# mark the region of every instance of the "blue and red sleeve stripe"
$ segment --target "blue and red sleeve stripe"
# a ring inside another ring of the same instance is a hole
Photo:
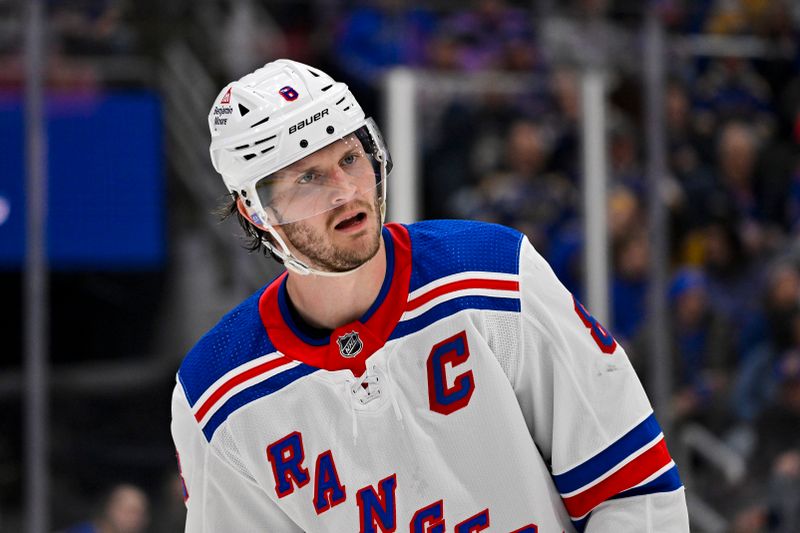
[[[582,531],[592,510],[607,500],[638,495],[674,491],[681,487],[680,479],[675,465],[667,449],[663,435],[654,415],[650,415],[612,444],[594,456],[569,470],[553,476],[556,486],[560,493],[565,506],[576,528]]]

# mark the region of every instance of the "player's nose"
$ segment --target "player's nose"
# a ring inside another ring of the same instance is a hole
[[[331,188],[333,192],[331,199],[333,205],[339,205],[350,201],[355,195],[357,191],[357,185],[355,179],[341,168],[336,167],[329,176]]]

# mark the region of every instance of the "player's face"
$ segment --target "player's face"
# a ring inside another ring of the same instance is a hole
[[[277,184],[273,192],[273,198],[285,201],[271,204],[271,208],[281,212],[282,221],[297,218],[300,211],[316,213],[311,216],[276,226],[297,254],[324,271],[341,272],[356,268],[373,257],[379,251],[381,218],[373,165],[355,136],[350,136],[318,151],[287,168],[285,175],[294,178]]]
[[[257,183],[256,190],[261,204],[264,208],[273,227],[305,220],[314,216],[337,208],[375,190],[380,178],[376,176],[377,163],[372,156],[364,150],[356,135],[351,134],[264,178]]]

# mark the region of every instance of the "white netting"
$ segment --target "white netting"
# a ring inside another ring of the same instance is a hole
[[[227,424],[223,424],[216,431],[213,444],[219,452],[220,456],[226,460],[229,464],[232,467],[242,475],[255,483],[255,478],[250,473],[247,467],[241,459],[239,450],[235,440],[231,434]]]
[[[486,332],[486,341],[497,359],[501,367],[513,386],[517,370],[517,362],[520,352],[520,340],[521,334],[518,314],[496,312],[485,312]]]

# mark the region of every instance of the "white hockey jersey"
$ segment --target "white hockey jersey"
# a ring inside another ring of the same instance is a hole
[[[681,482],[647,398],[623,350],[610,335],[565,288],[522,234],[501,226],[461,221],[430,221],[407,226],[388,224],[382,229],[387,257],[387,274],[374,305],[357,321],[338,328],[325,338],[315,338],[296,323],[288,304],[284,273],[223,318],[188,354],[180,369],[174,394],[172,428],[187,493],[187,532],[480,532],[688,532],[688,518]]]

